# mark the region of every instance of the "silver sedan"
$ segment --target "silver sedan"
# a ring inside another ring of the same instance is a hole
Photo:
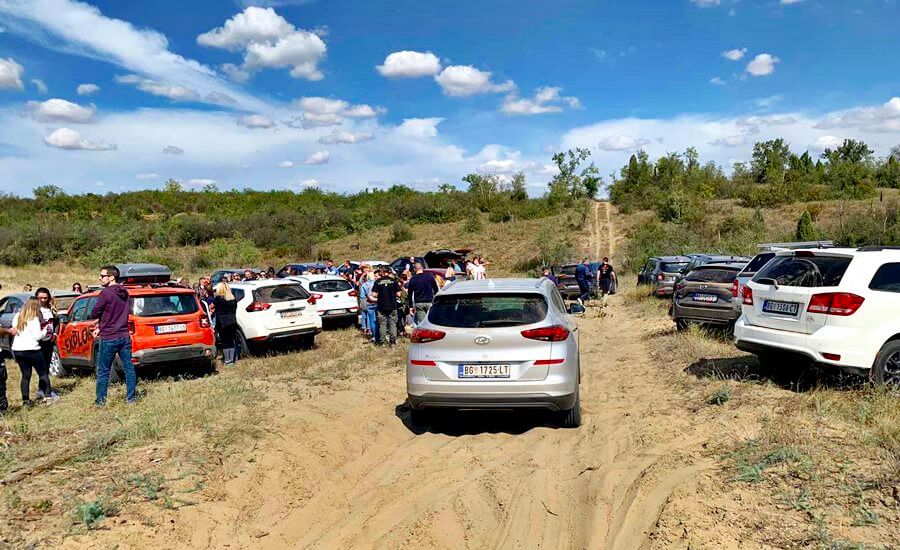
[[[548,278],[537,279],[501,279],[457,282],[447,286],[436,295],[426,320],[414,330],[409,348],[407,370],[407,389],[413,424],[427,423],[426,413],[435,408],[482,409],[533,408],[558,411],[563,427],[580,426],[580,403],[579,398],[580,364],[578,327],[571,313],[584,310],[575,303],[567,309],[555,285]]]

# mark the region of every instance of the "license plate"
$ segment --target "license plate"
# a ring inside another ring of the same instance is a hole
[[[763,312],[785,315],[796,316],[798,313],[800,304],[795,302],[788,302],[765,300],[763,304]]]
[[[157,325],[156,324],[155,329],[156,334],[170,334],[177,333],[186,332],[186,324],[181,323],[179,324]]]
[[[693,301],[708,303],[716,303],[718,300],[718,296],[709,294],[693,294],[692,297]]]
[[[347,309],[336,309],[334,310],[330,310],[325,313],[327,315],[339,315],[347,313]]]
[[[506,364],[482,364],[472,365],[460,364],[458,367],[458,378],[510,378],[510,365]]]
[[[285,310],[280,312],[280,318],[292,318],[297,317],[302,315],[305,308],[298,308],[300,309]]]

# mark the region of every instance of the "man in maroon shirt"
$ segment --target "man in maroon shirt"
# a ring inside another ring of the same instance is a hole
[[[104,406],[106,402],[110,371],[116,356],[120,358],[125,375],[126,387],[126,402],[131,403],[136,401],[137,378],[132,360],[131,342],[128,326],[128,319],[130,308],[129,294],[126,288],[118,284],[119,271],[116,266],[103,266],[100,272],[100,281],[103,288],[90,315],[90,319],[99,319],[98,327],[94,329],[94,337],[99,339],[96,390],[96,405]]]

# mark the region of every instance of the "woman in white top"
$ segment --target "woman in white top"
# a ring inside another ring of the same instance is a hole
[[[37,299],[31,297],[13,318],[12,325],[17,328],[18,334],[13,340],[11,347],[14,357],[20,367],[22,400],[24,405],[31,405],[30,384],[32,368],[37,372],[39,379],[39,388],[36,396],[39,400],[45,397],[54,400],[58,399],[58,393],[53,390],[51,386],[48,367],[41,352],[41,341],[46,333],[41,327],[41,308]]]
[[[52,360],[57,334],[58,323],[57,318],[58,311],[54,300],[49,290],[44,287],[40,287],[35,292],[35,297],[39,303],[41,316],[41,327],[44,332],[44,335],[41,341],[41,350],[44,360],[52,374],[58,374],[53,367]]]
[[[469,265],[468,268],[469,273],[469,277],[474,280],[482,280],[486,278],[486,271],[484,266],[481,261],[481,257],[475,257]]]

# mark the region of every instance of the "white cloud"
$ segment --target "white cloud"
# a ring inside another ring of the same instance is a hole
[[[56,130],[44,138],[46,145],[57,148],[71,150],[104,151],[116,150],[116,145],[107,143],[102,141],[93,141],[82,137],[77,131],[65,127]]]
[[[511,80],[498,84],[491,81],[492,72],[482,71],[471,66],[456,66],[447,67],[434,77],[437,82],[441,87],[445,95],[456,97],[461,97],[494,92],[508,92],[516,89],[515,83]]]
[[[775,65],[780,62],[780,59],[767,53],[763,53],[758,55],[752,60],[748,64],[745,71],[753,76],[766,76],[772,74],[775,69]]]
[[[222,69],[230,79],[240,82],[246,81],[254,71],[266,68],[291,68],[290,76],[314,81],[321,80],[324,76],[318,68],[318,64],[326,53],[326,46],[319,34],[296,28],[271,8],[250,7],[226,21],[224,25],[198,36],[197,41],[200,45],[235,51],[245,50],[243,66],[239,67],[233,64],[224,64]]]
[[[216,180],[208,178],[197,178],[193,179],[190,179],[185,182],[188,187],[202,188],[211,185],[215,185],[218,183]]]
[[[35,78],[31,79],[31,83],[35,86],[36,89],[39,94],[43,95],[48,93],[48,89],[46,83],[40,79]]]
[[[322,97],[303,97],[293,103],[301,110],[302,114],[290,120],[287,125],[297,128],[310,128],[341,125],[346,117],[357,118],[370,118],[386,111],[380,108],[376,109],[364,104],[351,106],[347,101]]]
[[[690,0],[690,2],[702,8],[710,7],[719,6],[722,0]]]
[[[751,127],[758,126],[771,126],[788,125],[796,123],[796,119],[788,115],[771,115],[761,116],[753,115],[755,116],[743,117],[736,120],[736,124],[739,126]]]
[[[522,159],[522,152],[497,144],[489,144],[484,147],[475,155],[468,160],[478,163],[477,170],[481,172],[499,175],[503,177],[519,172],[524,172],[541,177],[545,179],[556,174],[558,170],[555,165],[543,164],[539,161]]]
[[[165,154],[172,155],[176,155],[176,156],[184,154],[184,150],[179,147],[171,145],[167,145],[161,150]]]
[[[821,129],[842,128],[857,128],[861,131],[880,133],[900,132],[900,97],[892,97],[889,101],[880,106],[874,107],[865,107],[841,111],[824,117],[815,124],[815,128]]]
[[[95,93],[101,89],[98,85],[91,83],[85,83],[78,86],[76,91],[78,95],[91,95]]]
[[[716,139],[709,144],[718,147],[737,147],[745,145],[747,142],[746,136],[742,134],[738,134]]]
[[[748,51],[747,48],[739,48],[721,52],[721,56],[729,60],[734,61],[738,61],[742,59]]]
[[[576,96],[560,96],[561,87],[542,87],[537,89],[534,98],[519,98],[513,94],[506,97],[500,110],[509,115],[531,115],[562,112],[564,105],[573,108],[578,108],[582,105]]]
[[[437,137],[438,133],[437,126],[447,119],[437,117],[429,118],[417,118],[405,119],[401,124],[396,127],[396,132],[405,136],[421,139],[425,139]]]
[[[267,129],[275,126],[275,122],[270,118],[264,115],[256,114],[252,114],[239,117],[237,120],[237,124],[251,129]]]
[[[279,169],[280,168],[284,168],[282,169],[290,168],[294,167],[294,163],[291,161],[283,161],[278,164]]]
[[[154,173],[140,173],[135,175],[136,179],[143,180],[152,180],[157,179],[159,178],[158,174]]]
[[[162,83],[135,75],[119,75],[115,77],[117,83],[134,85],[140,90],[153,95],[169,98],[174,101],[200,101],[200,94],[195,90],[182,86]]]
[[[717,76],[710,79],[709,83],[715,85],[719,86],[723,86],[726,85],[725,81],[721,78]]]
[[[809,149],[812,151],[821,152],[827,149],[834,149],[842,145],[843,139],[830,135],[822,136],[817,138],[809,144]]]
[[[780,0],[781,5],[787,5],[796,4],[801,2],[804,0]]]
[[[45,123],[65,122],[72,123],[87,123],[92,121],[95,113],[95,106],[85,107],[62,99],[54,98],[42,102],[30,101],[26,104],[26,109],[34,120]]]
[[[24,86],[21,78],[25,69],[12,58],[0,58],[0,89],[8,89],[23,90]]]
[[[307,156],[303,163],[305,165],[323,165],[328,163],[330,159],[330,155],[327,151],[323,150],[319,150],[313,152]]]
[[[374,139],[374,135],[369,132],[360,132],[356,133],[352,132],[335,130],[330,134],[321,137],[316,141],[321,144],[352,144],[367,141]]]
[[[299,182],[299,186],[303,187],[312,188],[318,187],[321,183],[315,179],[307,179]]]
[[[601,139],[598,146],[601,150],[608,151],[633,151],[651,143],[651,140],[644,138],[634,138],[622,135],[611,135]]]
[[[398,51],[390,54],[386,57],[382,65],[376,66],[376,70],[383,76],[390,78],[417,78],[425,76],[437,75],[441,69],[441,64],[439,58],[431,52],[403,51]]]

